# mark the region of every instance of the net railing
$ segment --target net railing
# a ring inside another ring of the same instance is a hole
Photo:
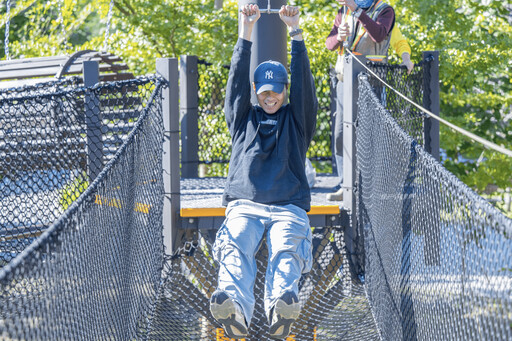
[[[425,100],[430,98],[429,93],[430,89],[425,87],[425,75],[429,75],[429,72],[425,72],[431,65],[432,60],[425,59],[416,64],[410,74],[407,74],[407,70],[405,66],[401,65],[375,62],[368,61],[367,67],[388,84],[415,103],[424,104]],[[388,111],[391,115],[410,136],[417,140],[420,145],[425,145],[424,136],[424,119],[426,116],[423,112],[410,103],[404,100],[393,91],[387,88],[381,81],[369,74],[369,81],[380,102]]]
[[[380,335],[366,293],[364,282],[359,278],[353,278],[349,267],[344,240],[344,226],[332,227],[320,227],[313,228],[313,253],[314,264],[310,273],[303,275],[299,287],[299,297],[302,307],[302,311],[287,340],[380,340]],[[214,320],[209,311],[209,300],[217,285],[217,266],[212,257],[212,249],[215,238],[215,230],[199,229],[188,236],[189,242],[173,257],[166,262],[164,280],[159,296],[150,339],[195,340],[229,340],[218,322]],[[219,74],[215,73],[219,79],[213,80],[213,76],[207,77],[212,83],[205,83],[202,94],[211,94],[211,97],[200,97],[200,108],[208,108],[199,120],[210,124],[200,124],[200,133],[209,136],[199,143],[199,148],[205,152],[202,157],[208,159],[208,153],[218,147],[219,155],[225,155],[222,149],[229,150],[229,138],[222,112],[222,91],[204,91],[214,83],[221,84]],[[264,278],[267,261],[267,251],[264,242],[256,257],[258,271],[254,289],[256,304],[254,315],[246,341],[271,340],[268,333],[269,325],[263,309],[264,287]],[[423,98],[423,63],[416,67],[414,75],[407,78],[406,71],[401,68],[390,65],[374,66],[387,74],[386,79],[395,78],[400,80],[400,88],[412,89],[421,88],[419,97]],[[409,129],[417,136],[423,136],[423,116],[416,111],[396,110],[396,117],[401,117],[401,121],[409,125]],[[330,121],[319,118],[319,129],[327,133],[329,138],[326,143],[330,143]],[[400,100],[388,97],[387,105],[397,108],[401,105]],[[228,140],[217,139],[222,129],[226,130]],[[202,65],[203,73],[207,74],[207,65]]]
[[[364,234],[365,264],[365,286],[381,340],[510,340],[512,336],[512,261],[512,221],[465,185],[436,161],[406,131],[381,104],[366,76],[360,76],[358,121],[357,128],[357,167],[358,171],[357,200],[358,219]]]
[[[164,84],[160,78],[151,77],[84,88],[70,83],[6,92],[0,97],[1,151],[10,157],[2,167],[0,225],[0,339],[15,340],[119,339],[174,340],[229,340],[209,312],[209,299],[216,288],[218,268],[211,255],[216,230],[202,229],[188,230],[186,242],[173,257],[164,257],[162,230],[163,187],[162,172],[163,133],[161,91]],[[512,222],[464,185],[432,158],[400,123],[412,120],[396,120],[382,104],[382,91],[374,92],[375,85],[361,77],[359,91],[357,130],[357,217],[364,235],[365,271],[363,278],[353,278],[349,267],[343,226],[313,228],[313,268],[299,282],[299,294],[302,310],[288,340],[443,340],[510,339],[512,270],[510,259]],[[268,254],[264,242],[256,257],[258,270],[255,286],[256,308],[246,341],[269,341],[267,318],[263,310],[264,277]]]
[[[301,278],[299,285],[299,299],[302,305],[302,310],[287,340],[378,340],[378,335],[363,286],[350,280],[343,242],[343,230],[339,228],[318,227],[313,229],[313,250],[314,260],[312,270]],[[229,341],[222,328],[209,312],[209,300],[217,285],[217,265],[212,258],[212,250],[215,234],[206,230],[197,232],[190,238],[193,242],[182,248],[180,252],[166,262],[164,279],[155,311],[150,339],[155,340],[210,340]],[[256,305],[246,341],[258,341],[273,340],[268,336],[269,326],[263,307],[264,281],[268,254],[265,243],[261,247],[256,256],[257,272],[254,290]]]
[[[143,79],[107,84],[93,88],[84,88],[76,78],[4,90],[0,92],[0,195],[0,267],[10,261],[56,220],[97,175],[123,142],[137,121],[153,90],[155,82],[148,79]]]
[[[0,340],[128,340],[145,338],[150,328],[163,265],[162,208],[163,204],[162,153],[163,128],[161,110],[162,79],[153,77],[99,85],[92,88],[77,87],[32,89],[0,100],[2,132],[2,152],[16,155],[3,165],[0,235],[3,266],[0,270]],[[101,139],[95,142],[104,152],[101,158],[94,158],[102,169],[93,180],[89,178],[87,138],[86,111],[93,109],[100,114]],[[93,94],[97,107],[84,108],[85,97]],[[107,153],[114,137],[123,141],[113,153]]]

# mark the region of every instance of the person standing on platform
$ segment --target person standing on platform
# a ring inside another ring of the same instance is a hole
[[[382,0],[337,0],[341,6],[335,18],[333,26],[326,40],[326,47],[332,51],[339,51],[335,69],[338,80],[336,88],[336,99],[337,97],[334,133],[335,157],[338,175],[340,179],[340,188],[333,193],[327,194],[327,199],[333,201],[342,201],[343,167],[343,58],[346,52],[345,45],[355,54],[365,55],[369,60],[384,61],[387,56],[387,52],[390,45],[391,34],[395,21],[395,14],[393,8]]]

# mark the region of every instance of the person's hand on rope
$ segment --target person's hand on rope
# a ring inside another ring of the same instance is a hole
[[[354,0],[335,0],[342,6],[347,6],[353,13],[358,7]]]
[[[337,40],[341,42],[345,41],[350,34],[350,29],[348,24],[347,23],[343,23],[345,24],[339,26],[338,29]]]
[[[240,12],[240,20],[241,28],[240,32],[239,37],[246,40],[250,40],[252,31],[254,25],[258,20],[262,16],[258,5],[254,4],[248,4],[241,7]]]

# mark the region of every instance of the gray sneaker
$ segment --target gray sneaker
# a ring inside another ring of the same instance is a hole
[[[270,316],[271,316],[270,337],[274,339],[284,339],[290,334],[292,326],[295,321],[299,316],[300,310],[300,304],[295,292],[287,291],[277,301],[274,307],[272,308]]]
[[[237,303],[223,291],[215,291],[210,300],[210,310],[214,318],[220,323],[221,323],[225,332],[228,337],[236,339],[245,338],[248,334],[248,327],[242,310],[239,304]]]

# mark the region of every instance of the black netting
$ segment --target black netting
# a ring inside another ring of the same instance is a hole
[[[163,81],[154,77],[98,85],[90,90],[71,80],[0,92],[0,151],[3,160],[0,177],[0,340],[136,340],[229,340],[209,312],[209,299],[217,284],[217,265],[211,257],[216,230],[188,230],[187,241],[176,255],[164,260],[162,233],[162,208],[163,204],[162,153],[163,134],[161,92]],[[313,228],[314,269],[301,278],[299,297],[303,308],[288,340],[507,340],[512,338],[511,295],[512,280],[511,245],[512,222],[443,168],[413,138],[420,130],[421,113],[406,116],[399,102],[386,97],[386,109],[381,105],[382,93],[364,77],[360,79],[357,126],[357,217],[364,235],[365,276],[353,278],[349,267],[343,232],[347,226]],[[258,273],[255,286],[256,308],[247,340],[269,340],[267,323],[263,310],[263,288],[267,251],[264,245],[257,254]],[[209,111],[202,112],[213,127],[220,118],[220,98],[200,98]],[[218,152],[224,156],[228,147],[219,142]],[[401,86],[414,88],[415,77]],[[214,82],[222,90],[222,79]]]
[[[299,286],[299,298],[303,306],[301,313],[291,332],[290,340],[378,340],[378,333],[365,294],[364,287],[349,278],[347,262],[344,251],[342,230],[338,228],[315,228],[313,232],[314,262],[312,271],[302,277]],[[150,338],[156,340],[228,340],[219,324],[214,320],[209,311],[209,298],[216,288],[217,278],[217,265],[212,258],[213,235],[205,230],[205,234],[197,233],[194,237],[195,242],[167,262],[165,280],[161,289],[153,325],[154,329]],[[263,307],[264,281],[267,258],[267,251],[264,243],[257,255],[258,272],[256,277],[255,288],[256,305],[253,318],[246,341],[257,341],[270,340],[268,333],[269,328]]]
[[[331,118],[333,105],[335,110],[335,75],[329,70],[325,70],[325,72],[317,72],[313,75],[315,84],[318,103],[317,122],[315,134],[311,142],[306,156],[311,160],[322,161],[331,161],[332,157],[332,144],[331,140],[332,134],[332,124],[334,124],[333,118]],[[322,163],[314,163],[321,171],[324,170],[320,165]]]
[[[430,89],[424,87],[425,69],[430,67],[432,60],[424,60],[417,64],[408,76],[406,66],[373,62],[368,62],[369,69],[374,72],[377,76],[406,97],[417,104],[424,105],[424,98],[430,98],[427,93]],[[425,114],[415,106],[388,88],[377,78],[370,74],[369,81],[383,106],[386,108],[391,115],[410,136],[417,140],[422,145],[424,145],[424,122]]]
[[[40,87],[12,93],[1,100],[2,152],[10,157],[2,164],[0,226],[2,266],[0,270],[0,340],[131,340],[146,335],[150,327],[163,264],[162,219],[163,192],[162,169],[162,152],[163,130],[161,111],[161,96],[162,82],[159,78],[143,79],[98,85],[91,89],[80,87]],[[102,151],[99,158],[88,153],[93,147],[87,144],[89,111],[99,114],[100,137],[95,148]],[[91,169],[101,169],[93,181],[90,177]],[[91,164],[91,158],[100,164]]]
[[[0,157],[2,164],[0,171],[0,267],[18,254],[57,219],[99,173],[107,161],[111,159],[137,121],[154,87],[154,82],[145,79],[107,84],[90,89],[82,88],[76,78],[66,80],[0,91]]]
[[[199,75],[198,80],[198,127],[199,131],[198,152],[199,162],[209,164],[209,171],[204,175],[213,176],[227,176],[227,166],[231,153],[231,137],[228,130],[224,115],[224,103],[227,79],[228,79],[229,67],[221,66],[215,66],[203,61],[198,64],[198,71]]]
[[[358,215],[364,231],[366,263],[365,275],[369,301],[383,340],[512,340],[512,295],[512,265],[510,256],[512,252],[512,221],[471,190],[433,159],[380,104],[366,77],[360,77],[357,137],[358,183]]]

